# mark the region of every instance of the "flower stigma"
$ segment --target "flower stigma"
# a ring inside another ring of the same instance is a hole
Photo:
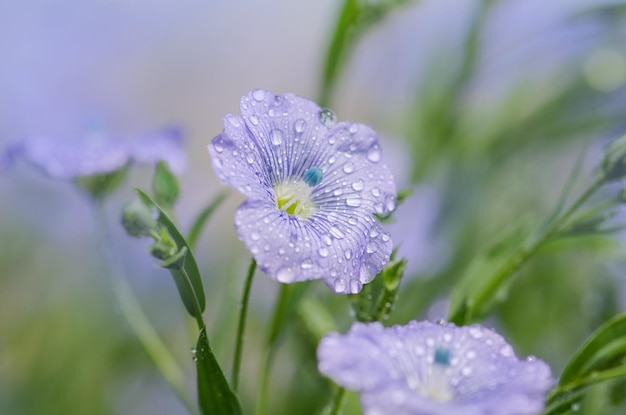
[[[311,194],[313,190],[323,180],[323,170],[317,167],[312,167],[303,172],[302,179],[288,180],[283,182],[275,186],[274,191],[275,191],[277,207],[292,216],[296,215],[306,219],[310,216],[317,210],[317,206],[311,199]]]

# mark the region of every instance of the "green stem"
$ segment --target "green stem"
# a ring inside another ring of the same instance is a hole
[[[271,368],[276,344],[285,321],[285,316],[291,295],[292,290],[292,286],[288,284],[281,284],[279,293],[272,316],[270,325],[268,328],[268,335],[264,347],[262,357],[263,361],[259,376],[259,389],[256,410],[256,415],[265,415],[267,410],[268,391]]]
[[[168,384],[173,390],[190,413],[196,414],[197,410],[185,390],[184,373],[163,342],[147,318],[136,298],[121,266],[119,256],[114,253],[114,246],[107,223],[105,210],[101,200],[97,200],[96,207],[97,220],[102,238],[102,249],[104,266],[108,277],[111,283],[114,295],[122,313],[131,330]]]
[[[493,293],[498,290],[504,280],[517,270],[545,243],[566,226],[569,219],[605,182],[603,178],[598,178],[570,207],[570,208],[557,219],[540,231],[538,235],[523,245],[519,251],[508,261],[504,265],[500,270],[497,277],[492,279],[490,283],[475,300],[476,304],[481,304],[494,295]],[[466,324],[472,316],[466,316],[465,321],[459,321],[460,316],[453,316],[450,320],[458,324]]]
[[[340,387],[335,396],[335,397],[332,408],[329,414],[330,415],[337,415],[340,413],[343,406],[345,402],[345,394],[346,390],[344,388]]]
[[[254,274],[256,269],[256,261],[252,259],[244,285],[244,289],[241,302],[241,307],[239,317],[234,358],[232,368],[232,379],[231,381],[233,389],[236,392],[238,388],[240,367],[244,340],[244,335],[246,319],[250,293]]]

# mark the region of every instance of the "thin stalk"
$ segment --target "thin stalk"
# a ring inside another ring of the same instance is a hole
[[[262,358],[262,366],[259,375],[259,389],[256,410],[256,415],[265,415],[267,410],[267,406],[269,383],[270,375],[274,353],[277,342],[285,320],[285,314],[288,306],[292,291],[292,286],[288,284],[281,284],[279,293],[272,316],[270,326],[268,326],[268,335],[264,346]]]
[[[234,391],[238,391],[239,376],[244,339],[244,335],[246,319],[250,293],[254,274],[256,269],[256,261],[252,259],[244,285],[244,289],[241,302],[236,341],[236,345],[232,368],[232,375],[231,383]]]
[[[346,390],[344,388],[340,387],[335,396],[334,402],[330,412],[329,411],[329,415],[337,415],[340,413],[343,406],[345,402],[345,394]]]
[[[131,330],[168,384],[191,414],[196,414],[197,410],[185,390],[184,373],[151,324],[143,311],[136,298],[121,266],[119,256],[115,254],[115,249],[107,223],[105,210],[101,200],[97,200],[95,205],[97,224],[100,229],[101,241],[101,248],[105,271],[112,286],[113,293],[123,315]]]
[[[184,267],[182,267],[175,272],[179,272],[184,278],[184,280],[189,289],[193,294],[194,307],[196,311],[194,317],[196,321],[199,331],[206,329],[206,325],[203,319],[202,312],[202,307],[200,306],[200,302],[195,294],[188,274]]]

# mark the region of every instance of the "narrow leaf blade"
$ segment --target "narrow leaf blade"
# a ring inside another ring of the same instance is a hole
[[[205,329],[202,329],[196,346],[195,359],[197,367],[197,379],[198,397],[200,409],[203,415],[239,415],[242,413],[239,401],[236,395],[231,389],[211,349]]]

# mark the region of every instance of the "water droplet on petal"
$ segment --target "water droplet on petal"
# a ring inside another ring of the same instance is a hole
[[[213,142],[213,146],[216,152],[221,153],[224,151],[224,147],[222,143],[220,142]]]
[[[396,205],[395,200],[396,199],[392,196],[391,196],[387,198],[385,202],[385,206],[387,210],[388,211],[392,211],[394,210]]]
[[[331,156],[328,160],[328,164],[333,164],[336,160],[335,156]]]
[[[334,284],[334,288],[335,292],[340,293],[341,293],[345,292],[346,288],[346,283],[344,279],[342,278],[338,278],[340,279],[335,280]]]
[[[385,233],[381,236],[382,241],[387,242],[390,240],[390,235]]]
[[[371,232],[369,234],[371,238],[375,238],[380,235],[380,233],[377,227],[373,227],[370,231]]]
[[[283,267],[278,270],[276,276],[277,281],[284,283],[288,283],[292,282],[293,276],[293,270],[289,267]]]
[[[255,100],[259,101],[263,101],[265,97],[265,91],[261,90],[262,89],[258,89],[254,91],[253,91],[252,95]]]
[[[446,320],[444,319],[439,319],[434,322],[438,325],[444,325],[446,324]]]
[[[356,294],[360,292],[362,288],[362,284],[360,281],[356,280],[351,280],[350,283],[350,291],[352,294]]]
[[[337,239],[343,239],[345,236],[345,234],[338,228],[334,226],[332,227],[331,227],[329,231],[331,235]]]
[[[306,123],[304,119],[299,119],[295,121],[294,125],[294,129],[297,134],[300,134],[305,131]]]
[[[538,359],[534,356],[532,355],[528,355],[530,356],[527,356],[526,361],[529,362],[533,362],[537,360]]]
[[[352,134],[355,134],[358,130],[358,125],[356,124],[351,124],[349,128],[349,132]]]
[[[248,153],[246,156],[246,160],[249,164],[253,164],[254,162],[254,155],[253,157],[252,153]]]
[[[341,196],[339,195],[343,194],[343,189],[339,188],[338,188],[334,190],[333,193],[334,196]]]
[[[375,187],[371,189],[371,192],[374,197],[379,197],[381,194],[380,189],[376,187]]]
[[[355,207],[359,207],[361,204],[361,199],[359,198],[354,197],[352,198],[348,198],[346,199],[346,203],[348,206]]]
[[[344,251],[344,256],[348,261],[352,256],[352,250],[348,249]]]
[[[366,251],[369,254],[371,254],[377,251],[378,247],[375,243],[370,242],[370,243],[367,244]]]
[[[469,376],[472,372],[472,368],[468,366],[462,368],[461,373],[465,376]]]
[[[258,232],[252,232],[250,236],[252,240],[256,241],[260,239],[260,236]]]
[[[482,331],[479,328],[475,327],[470,327],[469,330],[469,334],[475,339],[480,339],[483,335]]]
[[[300,265],[301,268],[307,270],[305,269],[310,269],[313,267],[313,263],[312,262],[310,259],[305,259],[307,260],[302,261]]]
[[[343,171],[348,174],[350,174],[354,172],[354,164],[351,162],[349,161],[345,163],[343,167]]]
[[[257,126],[259,123],[258,117],[255,115],[250,115],[249,118],[250,122],[254,125]]]
[[[322,237],[323,242],[327,245],[330,246],[332,244],[332,240],[330,236],[328,234],[324,234]]]
[[[329,253],[329,250],[325,247],[321,247],[318,251],[319,256],[323,258],[327,257]]]
[[[352,186],[353,190],[357,191],[361,191],[364,189],[365,185],[363,180],[361,179],[359,179],[359,180],[353,183],[352,182]]]
[[[327,127],[332,127],[336,122],[336,117],[335,113],[331,110],[327,108],[324,108],[320,110],[319,115],[319,119],[322,124]]]
[[[469,359],[474,359],[476,357],[476,353],[472,350],[468,350],[466,354],[466,357]]]
[[[270,132],[270,139],[273,145],[279,145],[282,143],[283,139],[283,133],[280,129],[275,129]]]
[[[511,346],[509,345],[504,345],[500,350],[500,354],[505,357],[509,357],[513,355],[513,351]]]
[[[379,147],[376,143],[368,150],[367,155],[367,159],[371,162],[376,163],[380,161],[381,157],[381,152]]]

